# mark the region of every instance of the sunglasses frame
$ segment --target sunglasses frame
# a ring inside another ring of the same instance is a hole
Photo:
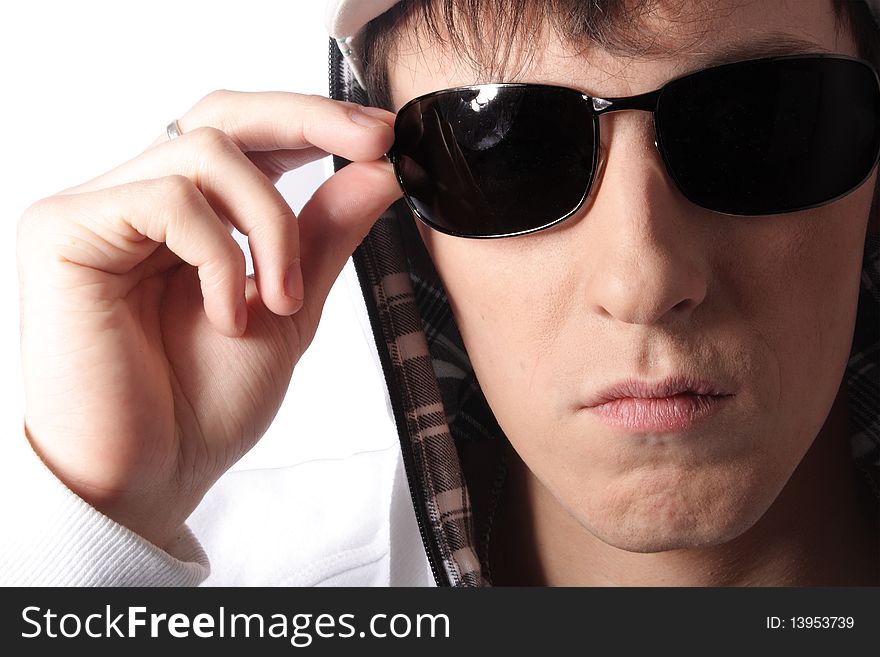
[[[594,143],[598,144],[600,138],[599,117],[606,113],[631,110],[651,112],[655,134],[654,145],[659,152],[667,173],[683,196],[682,187],[671,168],[663,144],[663,133],[657,120],[659,103],[664,90],[671,84],[707,72],[764,62],[801,59],[835,59],[853,61],[866,66],[873,74],[876,84],[880,89],[880,77],[872,64],[864,59],[842,54],[821,52],[817,53],[802,53],[749,59],[712,66],[689,72],[671,79],[652,91],[625,97],[596,97],[571,87],[534,83],[494,82],[453,87],[427,93],[411,99],[398,110],[395,121],[395,132],[400,116],[412,105],[450,92],[477,91],[488,88],[537,88],[561,90],[567,93],[577,94],[586,105],[591,117]],[[580,210],[593,189],[597,173],[599,147],[593,148],[593,160],[591,164],[591,172],[581,199],[573,209],[562,216],[535,228],[505,233],[486,235],[474,235],[451,230],[437,225],[422,215],[410,199],[401,175],[399,155],[394,144],[384,156],[393,164],[395,174],[407,204],[415,216],[427,226],[444,234],[471,239],[492,239],[524,235],[544,230],[565,221]],[[870,176],[880,159],[879,149],[867,174],[859,183],[834,198],[811,205],[778,212],[772,214],[785,214],[820,207],[834,202],[850,194],[863,184]],[[725,216],[762,216],[736,214],[705,208],[687,199],[696,206]]]

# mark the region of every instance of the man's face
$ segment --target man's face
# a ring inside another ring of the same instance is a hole
[[[448,293],[453,313],[482,389],[510,443],[538,481],[579,524],[610,545],[642,552],[721,543],[750,528],[773,502],[822,427],[841,384],[853,333],[863,244],[876,171],[862,187],[830,205],[796,213],[758,217],[736,217],[712,213],[687,202],[667,174],[655,145],[651,115],[644,112],[619,112],[600,118],[604,169],[578,214],[545,231],[509,239],[463,240],[417,225]],[[696,66],[700,53],[715,53],[734,39],[758,39],[771,32],[786,32],[834,52],[858,56],[847,31],[837,32],[831,1],[759,0],[709,3],[713,9],[695,25],[658,15],[649,19],[661,39],[684,50],[666,59],[622,59],[594,49],[577,54],[551,35],[516,81],[561,84],[604,98],[648,92]],[[611,384],[630,377],[654,382],[678,374],[714,382],[733,394],[712,415],[682,431],[628,431],[611,426],[583,406],[589,397]],[[389,73],[395,109],[419,94],[478,81],[467,65],[421,39],[417,46],[404,44]],[[695,45],[692,35],[705,27],[707,39]]]

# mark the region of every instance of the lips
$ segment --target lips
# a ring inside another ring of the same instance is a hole
[[[733,394],[729,389],[708,380],[676,376],[652,383],[635,379],[624,380],[600,391],[590,398],[584,406],[610,426],[631,431],[683,431],[717,411]]]

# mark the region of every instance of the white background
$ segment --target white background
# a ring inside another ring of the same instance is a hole
[[[0,216],[6,238],[0,242],[0,356],[3,360],[1,439],[20,439],[23,405],[18,336],[18,305],[15,257],[15,225],[22,212],[34,201],[90,179],[137,155],[161,133],[169,121],[181,115],[207,93],[218,88],[252,91],[277,90],[328,95],[327,71],[328,41],[323,22],[324,0],[206,0],[130,2],[99,0],[56,1],[33,0],[0,4],[0,56],[2,80],[2,128]],[[388,443],[389,435],[364,435],[362,428],[388,421],[383,388],[347,286],[341,278],[331,293],[315,341],[297,367],[283,408],[263,440],[237,467],[276,467],[311,456],[339,456],[353,449]],[[278,186],[296,212],[332,169],[329,157],[283,176]],[[344,414],[332,409],[344,405]]]

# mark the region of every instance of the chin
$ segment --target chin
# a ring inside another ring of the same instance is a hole
[[[590,529],[598,539],[615,548],[634,553],[656,553],[674,550],[701,548],[724,544],[742,534],[748,527],[736,527],[732,525],[714,524],[708,527],[695,527],[684,529],[652,525],[634,524],[626,527],[615,527],[605,531],[601,529]]]
[[[608,545],[631,552],[649,553],[714,546],[729,542],[739,537],[756,524],[773,502],[761,491],[744,487],[741,480],[738,485],[725,485],[722,479],[711,486],[681,485],[653,491],[644,486],[618,492],[601,504],[601,494],[591,499],[598,501],[575,516],[582,526]]]

